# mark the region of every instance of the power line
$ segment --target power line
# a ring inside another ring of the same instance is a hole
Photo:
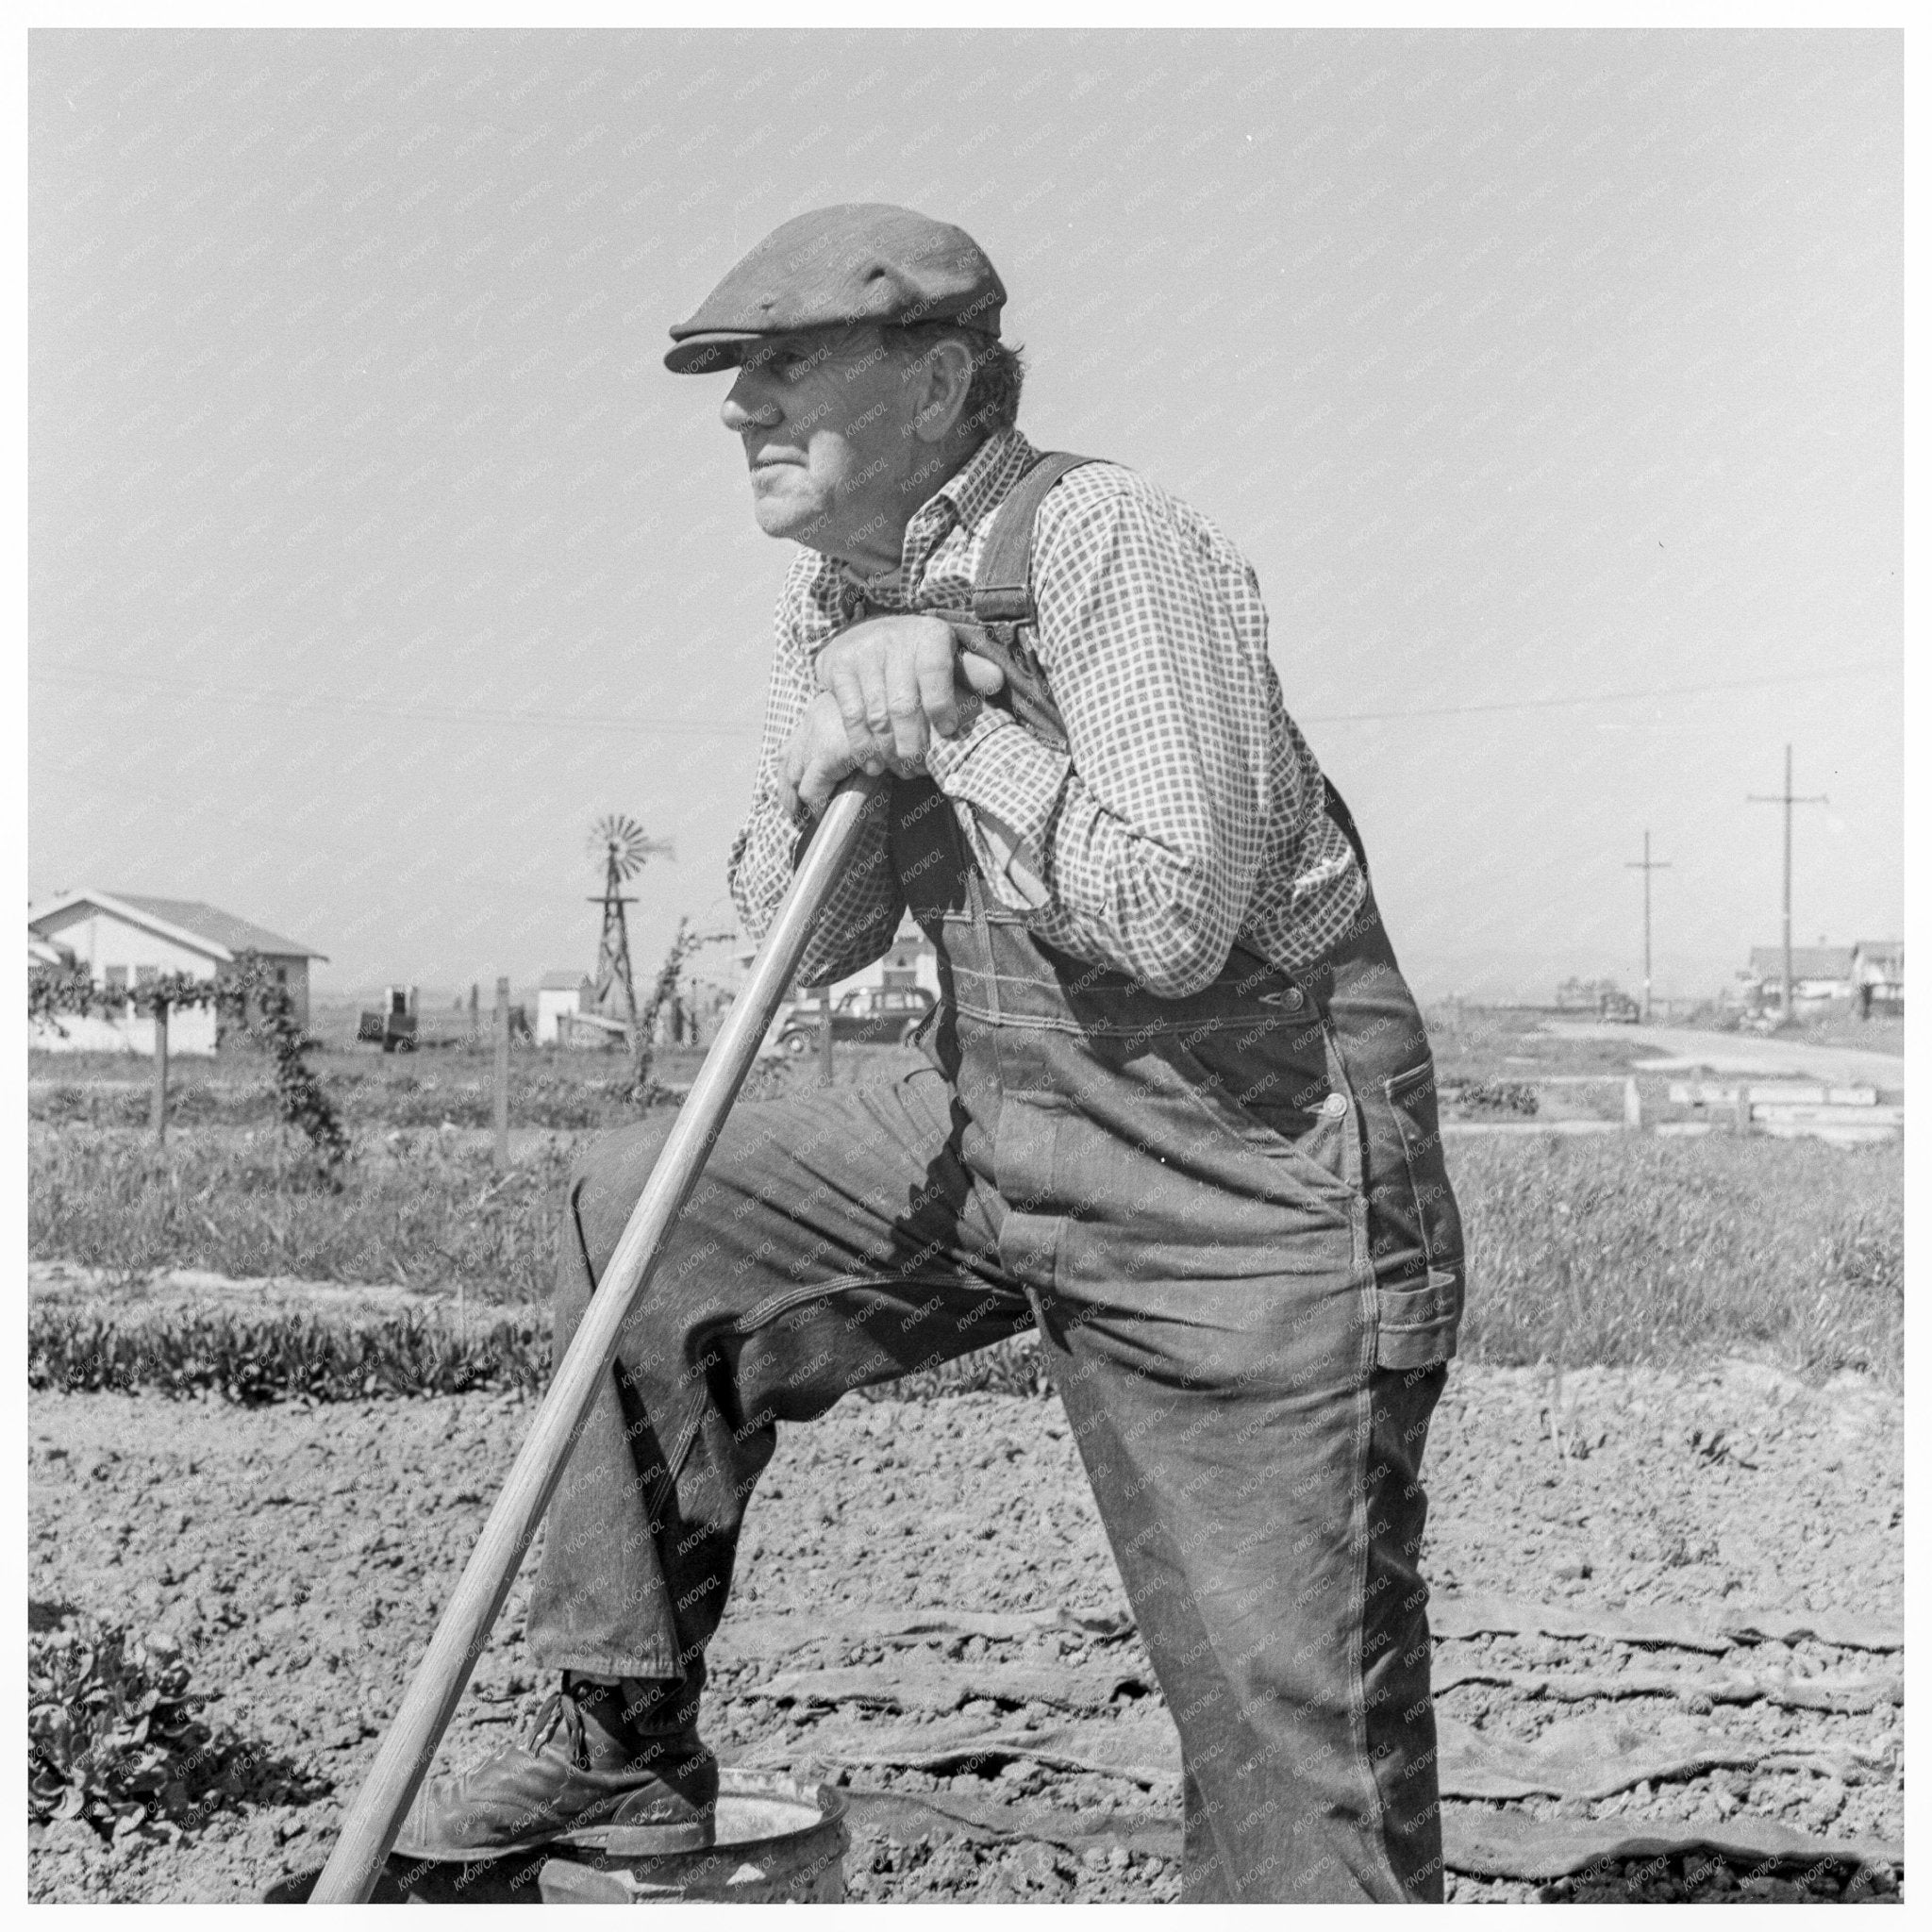
[[[760,727],[744,724],[708,724],[607,713],[546,711],[510,708],[408,706],[380,700],[333,699],[127,674],[61,668],[31,670],[30,681],[126,688],[201,698],[254,708],[391,718],[408,721],[515,728],[607,730],[635,735],[757,739]],[[1302,724],[1379,722],[1592,706],[1861,676],[1898,668],[1890,659],[1806,672],[1582,694],[1340,713],[1292,713]]]
[[[1316,724],[1377,721],[1548,708],[1602,704],[1849,677],[1898,668],[1889,660],[1873,660],[1862,663],[1817,671],[1578,695],[1420,708],[1398,710],[1306,715],[1299,722]]]
[[[209,683],[152,677],[140,675],[63,669],[31,671],[30,680],[139,690],[273,710],[391,718],[402,721],[537,728],[615,730],[626,733],[696,737],[758,737],[759,727],[743,724],[717,724],[589,712],[552,712],[507,708],[408,706],[378,700],[339,699],[234,688]]]

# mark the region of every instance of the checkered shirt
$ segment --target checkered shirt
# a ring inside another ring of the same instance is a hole
[[[1128,974],[1160,996],[1184,997],[1214,980],[1236,941],[1287,970],[1317,959],[1342,935],[1361,904],[1367,885],[1345,838],[1324,811],[1321,769],[1285,708],[1267,647],[1267,621],[1254,570],[1208,519],[1123,467],[1093,462],[1070,472],[1046,496],[1036,523],[1033,584],[1038,630],[1028,635],[1068,731],[1068,750],[1054,749],[998,706],[981,705],[955,739],[931,741],[925,768],[950,800],[989,891],[1053,947]],[[832,636],[863,614],[969,609],[975,569],[998,506],[1037,455],[1017,430],[993,437],[909,521],[898,571],[874,579],[809,549],[792,560],[775,613],[776,647],[751,813],[731,852],[731,891],[748,931],[761,937],[784,897],[807,816],[788,816],[778,798],[783,751],[817,688],[814,656]],[[811,986],[849,974],[888,950],[906,908],[883,852],[883,825],[856,858],[816,929],[799,981]]]

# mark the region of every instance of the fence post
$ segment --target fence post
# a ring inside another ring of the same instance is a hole
[[[507,1171],[509,1164],[508,1141],[509,1000],[510,982],[508,976],[499,976],[496,987],[495,1029],[494,1106],[495,1163],[499,1171]]]
[[[165,1001],[156,1000],[152,1009],[154,1027],[154,1060],[151,1100],[151,1123],[158,1146],[165,1144],[168,1093],[169,1008]]]
[[[1740,1077],[1735,1097],[1735,1129],[1741,1135],[1750,1135],[1752,1118],[1750,1093],[1748,1082]]]
[[[821,1084],[826,1087],[834,1086],[834,1041],[832,987],[828,984],[821,990],[820,997],[823,1003],[821,1024]]]
[[[1626,1128],[1632,1130],[1641,1130],[1642,1124],[1642,1114],[1641,1094],[1636,1079],[1632,1075],[1625,1080],[1624,1102],[1624,1124]]]

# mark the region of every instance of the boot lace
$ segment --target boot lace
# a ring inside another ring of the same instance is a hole
[[[584,1719],[575,1700],[559,1689],[549,1693],[537,1707],[526,1724],[519,1743],[534,1756],[561,1726],[565,1733],[570,1762],[579,1769],[589,1769],[589,1756]]]

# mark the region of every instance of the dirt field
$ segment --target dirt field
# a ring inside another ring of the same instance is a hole
[[[1902,1837],[1902,1654],[1884,1634],[1902,1615],[1901,1403],[1855,1376],[1811,1390],[1770,1369],[1731,1361],[1700,1377],[1641,1370],[1583,1372],[1555,1390],[1539,1371],[1458,1367],[1430,1441],[1431,1545],[1445,1783],[1451,1790],[1607,1780],[1605,1764],[1628,1765],[1613,1792],[1452,1801],[1451,1842],[1483,1844],[1511,1826],[1736,1830],[1757,1819],[1844,1843]],[[962,1395],[917,1403],[847,1401],[817,1426],[789,1430],[751,1512],[738,1591],[717,1648],[707,1731],[724,1757],[837,1778],[856,1794],[849,1883],[857,1898],[1172,1899],[1177,1895],[1178,1782],[1170,1736],[1056,1400]],[[178,1845],[103,1842],[78,1824],[37,1833],[29,1886],[35,1899],[242,1900],[320,1862],[532,1411],[518,1399],[483,1396],[254,1410],[147,1397],[37,1395],[31,1404],[31,1619],[45,1626],[75,1607],[140,1631],[165,1627],[192,1658],[196,1688],[222,1693],[211,1714],[254,1757],[241,1801],[211,1811]],[[488,1747],[538,1689],[520,1648],[521,1584],[445,1747],[453,1759]],[[1664,1861],[1557,1883],[1545,1896],[1682,1896],[1683,1866]],[[1732,1861],[1692,1873],[1697,1896],[1837,1896]],[[1451,1896],[1505,1901],[1538,1896],[1537,1882],[1453,1872]],[[1678,1775],[1633,1776],[1643,1751],[1689,1739]],[[1677,1641],[1632,1641],[1647,1617]],[[1833,1641],[1799,1636],[1808,1610]]]
[[[1887,1844],[1902,1837],[1902,1177],[1894,1149],[1830,1150],[1816,1143],[1482,1136],[1456,1143],[1475,1278],[1461,1362],[1430,1441],[1438,1688],[1453,1897],[1836,1896],[1765,1847],[1855,1845],[1886,1888]],[[753,1511],[706,1728],[726,1758],[845,1785],[854,1807],[854,1897],[1163,1900],[1178,1895],[1179,1788],[1174,1741],[1054,1397],[849,1401],[813,1429],[789,1431]],[[201,1690],[233,1795],[191,1818],[180,1842],[135,1834],[109,1844],[78,1823],[37,1828],[29,1890],[38,1899],[243,1899],[319,1864],[531,1414],[525,1401],[476,1394],[254,1408],[155,1396],[36,1392],[31,1399],[30,1625],[55,1629],[76,1612],[134,1632],[166,1631]],[[411,1299],[541,1299],[548,1281],[551,1230],[573,1146],[585,1132],[632,1117],[618,1061],[603,1055],[519,1054],[513,1065],[511,1174],[489,1158],[488,1052],[459,1043],[406,1058],[345,1042],[314,1057],[353,1132],[342,1191],[320,1184],[272,1120],[259,1060],[244,1052],[176,1066],[177,1128],[158,1153],[143,1135],[145,1071],[127,1062],[37,1056],[31,1071],[30,1225],[35,1258],[80,1272],[58,1295],[36,1269],[35,1310],[70,1302],[84,1319],[122,1322],[185,1268],[246,1278],[215,1297],[260,1316],[313,1289],[250,1292],[256,1276],[408,1285]],[[1540,1122],[1621,1113],[1623,1078],[1657,1048],[1624,1038],[1558,1037],[1530,1014],[1460,1014],[1436,1027],[1444,1088],[1540,1082]],[[514,1596],[446,1746],[464,1758],[501,1736],[539,1690],[520,1649],[522,1593]],[[839,1077],[891,1077],[896,1050],[841,1050]],[[756,1074],[748,1099],[817,1076],[816,1066],[773,1065]],[[674,1086],[696,1067],[690,1054],[660,1056],[657,1076]],[[398,1288],[341,1288],[378,1315]],[[1728,1856],[1682,1855],[1702,1833]]]

